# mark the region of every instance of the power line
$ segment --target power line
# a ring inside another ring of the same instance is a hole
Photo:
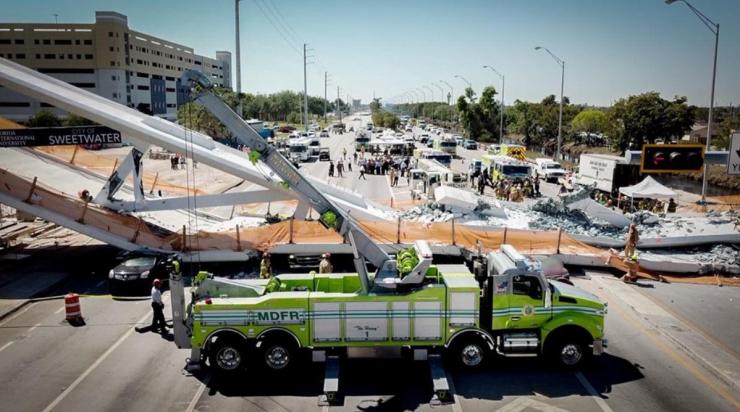
[[[287,21],[272,0],[263,0],[266,4],[270,6],[278,18],[278,20],[282,22],[284,27],[286,27],[289,34],[292,34],[293,37],[298,43],[302,43],[302,38],[293,28]]]
[[[283,39],[300,57],[301,51],[287,38],[283,32],[274,21],[272,16],[266,12],[259,0],[255,0],[254,4],[255,3],[258,7],[260,11],[273,27]]]

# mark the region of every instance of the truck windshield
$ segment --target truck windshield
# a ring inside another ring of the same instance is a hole
[[[289,147],[290,152],[297,153],[304,152],[307,150],[306,146],[299,145],[295,145]]]
[[[529,167],[527,166],[520,166],[506,165],[504,166],[503,167],[503,174],[508,175],[524,175],[529,174]]]
[[[548,169],[559,169],[561,168],[559,164],[547,164],[543,166],[545,167],[543,168]]]
[[[451,156],[449,155],[428,155],[423,157],[426,157],[424,158],[435,160],[442,164],[448,167],[451,163]]]
[[[457,142],[453,140],[448,140],[450,141],[441,141],[440,143],[440,147],[455,147],[457,146]]]

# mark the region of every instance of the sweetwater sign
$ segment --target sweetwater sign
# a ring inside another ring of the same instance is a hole
[[[72,127],[30,128],[14,129],[0,129],[0,147],[16,147],[39,146],[68,145],[94,145],[117,144],[122,143],[121,132],[102,126],[74,126]]]

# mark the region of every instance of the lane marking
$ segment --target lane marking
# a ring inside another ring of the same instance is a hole
[[[65,307],[60,307],[59,309],[54,312],[54,314],[58,314],[65,310]]]
[[[4,326],[6,324],[29,310],[36,303],[32,302],[27,304],[26,303],[26,307],[15,313],[1,322],[0,323],[0,327]]]
[[[597,391],[593,387],[581,371],[575,373],[576,378],[591,396],[599,407],[603,412],[613,412],[613,411]]]
[[[26,334],[30,334],[30,333],[41,325],[40,323],[37,323],[26,331]]]
[[[8,347],[12,345],[15,341],[11,341],[9,342],[8,342],[4,345],[1,347],[0,348],[0,352],[1,352],[7,348]]]
[[[185,411],[188,412],[193,412],[196,406],[207,386],[210,382],[211,378],[210,374],[206,375],[206,376],[188,405]]]
[[[709,377],[695,366],[692,360],[682,355],[672,348],[654,331],[649,330],[643,325],[643,321],[636,315],[631,315],[619,306],[628,305],[620,298],[615,296],[619,304],[608,307],[619,315],[629,324],[636,327],[640,332],[648,338],[661,350],[698,379],[706,386],[732,404],[736,409],[740,409],[740,402],[737,401],[732,394],[719,385],[725,386],[722,382]],[[596,290],[592,288],[591,292],[608,301],[608,300],[602,291],[605,289]],[[614,302],[614,298],[610,301]]]
[[[114,351],[136,330],[131,328],[125,333],[91,365],[69,386],[42,411],[45,412],[49,412],[52,410],[63,400],[88,376]],[[152,316],[150,312],[138,320],[137,324],[142,323],[148,318]]]
[[[95,287],[98,288],[102,287],[105,284],[106,280],[101,280],[101,281],[97,283]]]

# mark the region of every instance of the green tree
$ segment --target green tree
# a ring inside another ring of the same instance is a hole
[[[63,126],[80,126],[95,125],[96,123],[81,116],[73,114],[69,114],[63,121]]]
[[[370,108],[372,113],[374,113],[380,111],[382,106],[380,102],[381,98],[374,98],[370,104],[369,105]]]
[[[31,116],[26,122],[27,127],[57,127],[62,125],[62,120],[50,111],[46,110],[42,110]]]
[[[303,120],[303,117],[301,112],[292,112],[287,115],[287,121],[288,123],[301,124]]]
[[[663,139],[667,140],[679,138],[689,131],[695,117],[695,108],[686,104],[686,97],[676,97],[671,102],[661,98],[658,92],[649,92],[620,99],[608,110],[607,114],[610,123],[609,134],[621,152],[631,148],[638,149],[644,144],[653,142],[657,139]]]
[[[584,110],[577,114],[571,123],[572,130],[577,133],[582,133],[593,134],[606,132],[609,125],[607,116],[603,111],[597,110]]]

